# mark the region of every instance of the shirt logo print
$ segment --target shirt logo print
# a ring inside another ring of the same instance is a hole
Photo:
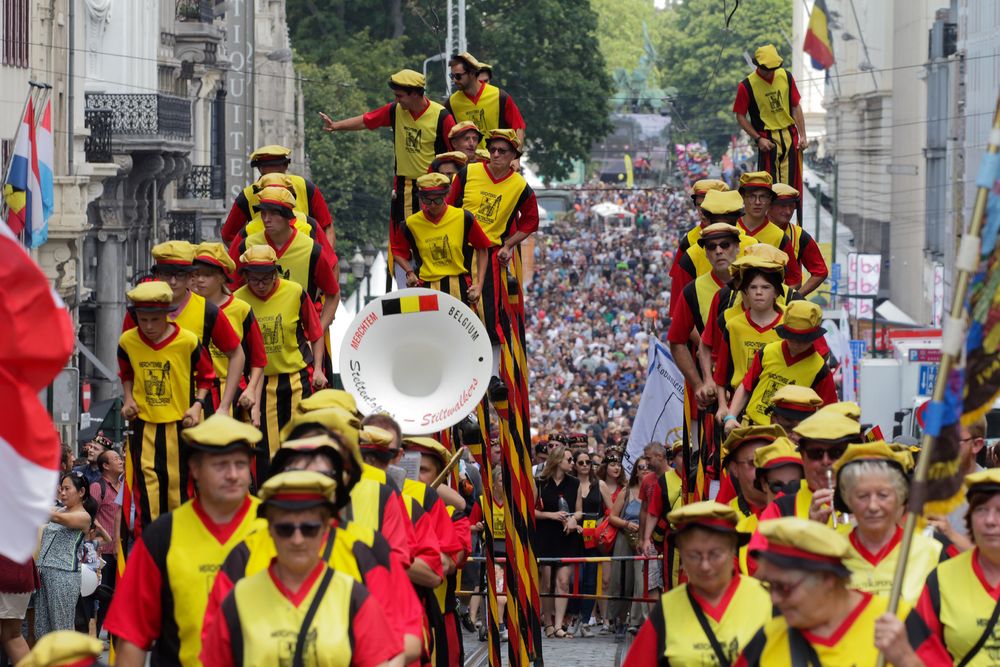
[[[275,316],[264,316],[259,318],[259,323],[265,347],[267,353],[279,353],[284,345],[284,332],[282,326],[282,314]]]
[[[771,92],[766,92],[765,95],[768,101],[769,107],[771,112],[778,112],[783,110],[782,100],[782,96],[780,92],[773,91]]]
[[[419,153],[420,151],[422,129],[420,128],[404,127],[405,133],[404,146],[406,151],[412,153]]]
[[[170,361],[161,363],[157,362],[150,362],[150,367],[142,367],[143,386],[147,401],[151,405],[166,405],[170,403],[172,395],[170,379],[171,368]]]
[[[451,258],[451,254],[447,235],[428,239],[429,255],[430,262],[434,264],[443,264],[448,262]]]
[[[477,213],[478,218],[488,220],[491,224],[495,222],[503,196],[499,194],[483,191],[481,194],[482,200],[478,208]]]
[[[485,131],[486,127],[485,110],[476,108],[469,111],[468,116],[468,120],[471,120],[477,127],[480,131]]]

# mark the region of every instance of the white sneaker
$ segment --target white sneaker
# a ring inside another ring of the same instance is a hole
[[[508,641],[508,631],[505,626],[506,625],[502,625],[500,631],[500,638],[502,642],[504,642]]]
[[[595,636],[594,633],[588,625],[581,626],[581,636],[585,638],[591,638]]]

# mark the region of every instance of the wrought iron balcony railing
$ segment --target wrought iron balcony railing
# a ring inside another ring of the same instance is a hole
[[[222,165],[194,165],[186,177],[178,184],[178,197],[185,199],[223,199],[225,183]]]
[[[185,240],[191,243],[200,243],[199,223],[198,216],[196,212],[173,211],[168,214],[169,218],[168,227],[171,239],[180,240]]]
[[[104,109],[85,109],[85,126],[90,130],[90,134],[85,140],[84,146],[86,161],[92,163],[107,163],[112,161],[112,111]]]
[[[111,132],[116,135],[149,136],[160,136],[186,139],[192,136],[192,119],[191,102],[187,99],[161,94],[117,94],[91,93],[86,96],[86,110],[105,110],[110,112]]]
[[[214,13],[213,0],[176,0],[176,11],[175,15],[178,20],[185,21],[196,21],[204,23],[212,23],[214,20]]]

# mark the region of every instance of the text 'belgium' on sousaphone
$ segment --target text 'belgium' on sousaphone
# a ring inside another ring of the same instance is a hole
[[[340,373],[345,387],[355,398],[363,414],[387,413],[399,423],[404,433],[418,435],[435,433],[456,424],[473,411],[487,389],[491,371],[491,344],[486,329],[473,310],[449,294],[425,288],[409,288],[393,292],[370,303],[354,318],[341,344]]]

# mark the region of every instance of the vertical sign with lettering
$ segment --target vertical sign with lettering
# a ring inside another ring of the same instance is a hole
[[[253,64],[254,60],[254,0],[231,0],[227,3],[226,28],[226,47],[229,54],[231,67],[227,74],[226,121],[226,146],[225,157],[226,187],[230,197],[236,197],[253,178],[248,165],[248,155],[252,151],[254,114]]]

